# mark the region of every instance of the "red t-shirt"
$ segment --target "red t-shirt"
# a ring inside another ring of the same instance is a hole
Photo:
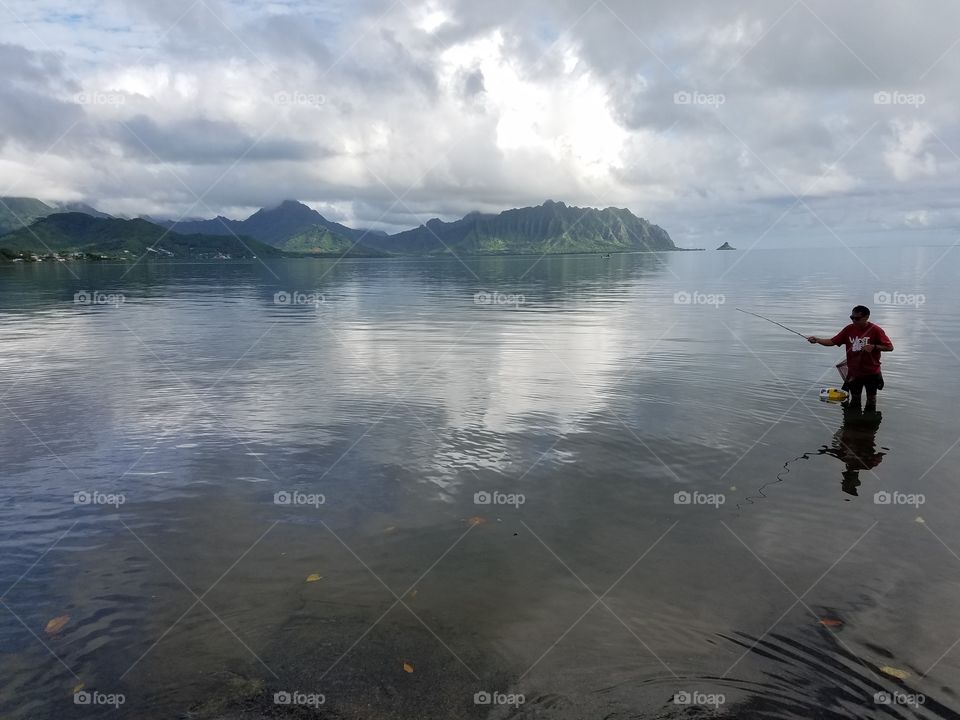
[[[863,352],[862,347],[866,344],[874,345],[879,344],[887,345],[892,344],[884,330],[877,325],[870,323],[861,330],[856,325],[851,323],[832,338],[833,343],[845,345],[849,379],[878,374],[881,370],[881,352],[875,348],[871,353]]]

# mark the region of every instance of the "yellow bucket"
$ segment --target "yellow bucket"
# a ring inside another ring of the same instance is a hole
[[[842,401],[847,399],[849,395],[846,391],[834,388],[820,388],[820,398],[827,401]]]

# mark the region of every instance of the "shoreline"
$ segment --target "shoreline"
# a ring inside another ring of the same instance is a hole
[[[707,252],[706,248],[669,248],[657,250],[588,251],[578,252],[470,254],[413,255],[403,254],[373,255],[305,254],[301,255],[288,254],[264,258],[256,257],[148,257],[142,256],[136,257],[98,256],[88,253],[83,257],[60,257],[56,255],[25,257],[21,255],[11,256],[0,247],[0,265],[31,265],[47,263],[90,263],[125,264],[142,262],[144,260],[166,264],[207,263],[246,263],[256,260],[262,262],[266,260],[416,260],[450,260],[466,258],[475,259],[541,257],[581,257],[669,253],[676,252]]]

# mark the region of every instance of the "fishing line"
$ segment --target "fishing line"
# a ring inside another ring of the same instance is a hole
[[[785,479],[784,475],[791,472],[790,464],[802,459],[810,459],[811,455],[815,452],[822,455],[822,447],[819,451],[808,451],[797,457],[785,462],[782,469],[777,475],[775,480],[766,483],[756,490],[758,495],[747,496],[741,503],[737,503],[738,514],[742,514],[744,504],[754,505],[756,500],[768,498],[764,491],[771,486],[783,482]]]

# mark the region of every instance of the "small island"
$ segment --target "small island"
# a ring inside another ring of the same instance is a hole
[[[724,242],[721,246],[716,249],[718,250],[734,250],[736,249],[727,242]]]

